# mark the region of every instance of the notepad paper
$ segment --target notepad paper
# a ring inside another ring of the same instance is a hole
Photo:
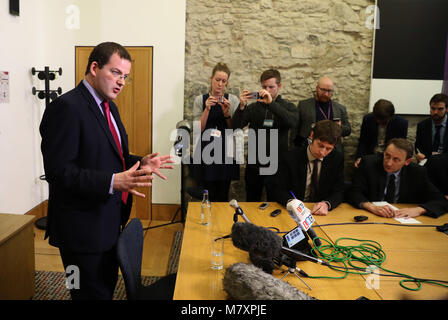
[[[408,224],[417,224],[421,223],[421,222],[413,218],[409,217],[396,217],[395,220],[401,223]],[[389,206],[395,210],[399,210],[398,208],[392,205],[385,201],[380,201],[376,202],[372,202],[374,205],[379,206],[383,206],[387,205]]]

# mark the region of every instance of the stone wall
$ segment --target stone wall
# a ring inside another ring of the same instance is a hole
[[[232,72],[229,84],[229,91],[237,95],[244,89],[254,91],[260,88],[259,77],[263,70],[273,67],[281,72],[283,86],[280,93],[285,98],[295,103],[312,96],[317,80],[324,75],[331,77],[336,85],[334,99],[346,106],[352,129],[351,136],[344,138],[347,178],[351,174],[362,118],[368,111],[373,39],[372,12],[365,10],[374,4],[375,0],[293,0],[232,0],[188,0],[186,21],[185,92],[185,118],[192,119],[193,97],[207,92],[212,68],[218,62],[225,62]],[[233,192],[239,194],[238,199],[243,200],[241,182],[233,184]]]

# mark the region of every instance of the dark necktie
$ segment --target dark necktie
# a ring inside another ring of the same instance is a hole
[[[118,135],[113,124],[111,120],[109,102],[106,100],[104,100],[101,105],[103,109],[106,118],[111,132],[114,139],[116,145],[119,151],[123,166],[123,170],[126,170],[126,168],[122,151],[121,145],[119,140]],[[128,192],[122,192],[122,201],[126,204],[128,196]]]
[[[310,194],[310,201],[313,202],[317,202],[318,186],[319,182],[318,171],[318,165],[320,160],[318,159],[316,159],[312,161],[313,163],[313,169],[311,177]]]
[[[441,125],[437,125],[435,126],[436,130],[432,147],[432,151],[434,152],[438,152],[439,151],[440,139],[440,131],[442,126]]]
[[[386,201],[389,203],[395,203],[395,176],[396,175],[392,174],[389,176],[389,180],[386,193],[385,200]]]

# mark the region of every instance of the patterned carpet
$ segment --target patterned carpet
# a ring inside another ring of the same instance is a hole
[[[70,295],[65,286],[65,275],[63,272],[43,271],[36,271],[35,276],[35,294],[32,300],[71,300]],[[169,274],[177,272],[178,265],[183,233],[182,231],[177,231],[174,235],[173,245],[172,246],[168,266],[167,274]],[[120,274],[118,280],[115,290],[113,300],[126,300],[126,294],[124,282],[122,277]],[[152,276],[145,276],[141,278],[144,285],[149,285],[161,278],[160,277]]]

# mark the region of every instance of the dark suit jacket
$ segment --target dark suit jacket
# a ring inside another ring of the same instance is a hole
[[[296,131],[293,132],[294,137],[294,145],[301,147],[303,143],[309,136],[311,131],[311,125],[316,122],[316,101],[314,97],[298,102],[299,122]],[[345,107],[337,102],[332,100],[332,106],[333,118],[341,118],[342,137],[350,135],[351,131],[351,126],[348,120],[347,112]],[[343,153],[343,148],[342,141],[337,144],[336,149]]]
[[[443,196],[430,181],[424,167],[412,163],[401,168],[398,203],[403,203],[418,204],[429,212],[426,214],[433,217],[437,217],[448,211],[448,203]],[[347,193],[349,203],[356,207],[363,202],[383,201],[384,192],[387,174],[384,170],[383,165],[383,154],[376,154],[363,157],[359,167],[356,171],[350,188]]]
[[[46,178],[49,184],[49,199],[46,237],[50,238],[49,243],[54,246],[75,252],[103,252],[112,248],[116,243],[120,230],[120,225],[124,225],[128,219],[133,199],[130,194],[126,206],[121,202],[121,192],[109,193],[112,174],[123,171],[123,164],[106,119],[102,114],[91,94],[82,82],[77,87],[52,102],[45,110],[40,127],[42,139],[41,147]],[[126,168],[130,168],[140,158],[129,155],[127,135],[120,118],[116,105],[110,101],[110,109],[119,129]]]
[[[372,112],[363,117],[359,141],[356,154],[356,158],[358,158],[369,154],[373,154],[378,141],[378,124]],[[388,122],[386,129],[386,133],[385,142],[393,138],[402,138],[406,139],[407,135],[408,125],[408,120],[396,115]]]
[[[422,153],[428,158],[432,155],[432,118],[428,118],[418,123],[417,128],[416,134],[415,151],[418,152],[417,149]],[[448,152],[448,127],[445,131],[443,147],[444,149],[444,153]]]
[[[425,166],[427,170],[429,178],[433,184],[437,187],[441,193],[448,196],[448,153],[443,153],[443,154],[431,156]]]
[[[277,202],[285,206],[288,200],[293,198],[290,192],[291,190],[297,198],[303,201],[305,195],[307,171],[307,167],[308,161],[306,147],[302,147],[294,149],[289,152],[283,154],[281,158],[278,171],[275,177],[275,189],[274,193]],[[332,210],[337,207],[343,200],[344,196],[344,160],[342,154],[334,149],[330,154],[325,157],[322,163],[318,191],[318,195],[319,201],[329,201]]]

